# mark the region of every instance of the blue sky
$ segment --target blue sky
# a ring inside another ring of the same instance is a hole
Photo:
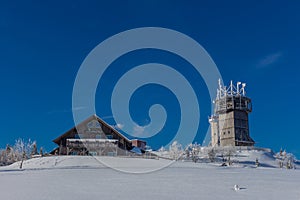
[[[172,29],[190,36],[203,46],[213,59],[221,73],[225,84],[231,80],[247,82],[247,93],[253,102],[253,111],[250,116],[250,134],[259,146],[273,148],[276,152],[282,147],[300,157],[299,142],[300,138],[298,125],[300,108],[296,102],[300,99],[299,86],[300,82],[299,77],[300,16],[299,11],[300,3],[295,1],[287,3],[274,1],[159,1],[109,1],[105,3],[100,1],[51,1],[45,2],[35,1],[1,2],[0,11],[0,46],[1,124],[1,135],[0,146],[4,148],[7,143],[11,144],[19,137],[33,139],[49,151],[56,146],[50,141],[74,126],[72,115],[72,90],[77,71],[88,53],[101,42],[113,35],[129,29],[152,26]],[[188,65],[185,61],[167,52],[149,50],[134,52],[120,58],[113,63],[110,70],[106,73],[107,77],[105,87],[98,87],[96,99],[97,115],[106,118],[107,123],[114,123],[109,108],[109,93],[112,89],[111,85],[122,72],[119,66],[131,67],[135,65],[150,62],[161,62],[171,66]],[[135,93],[130,104],[132,118],[140,125],[148,124],[147,108],[154,103],[162,103],[170,114],[167,122],[169,127],[166,131],[176,130],[178,123],[178,108],[176,98],[165,88],[155,85],[143,87]],[[201,143],[208,127],[207,118],[210,114],[210,102],[207,89],[201,77],[195,76],[192,70],[183,72],[194,85],[201,108],[201,123],[195,141]],[[168,136],[162,139],[168,140]]]

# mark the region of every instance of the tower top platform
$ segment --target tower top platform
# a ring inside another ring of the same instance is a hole
[[[214,102],[215,106],[215,114],[220,114],[229,112],[234,110],[238,110],[245,111],[248,113],[252,111],[252,106],[251,99],[246,96],[246,90],[245,92],[246,83],[238,82],[234,86],[233,81],[230,81],[230,83],[229,87],[222,85],[220,79],[219,80],[219,87],[217,90],[217,96]]]
[[[245,92],[246,83],[238,82],[234,85],[232,80],[231,79],[229,87],[222,85],[220,78],[219,80],[219,88],[217,90],[217,95],[216,100],[221,99],[228,96],[234,96],[238,97],[241,96],[246,97],[246,90]]]

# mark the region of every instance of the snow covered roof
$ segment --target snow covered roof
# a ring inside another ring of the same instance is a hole
[[[90,121],[95,120],[96,120],[105,127],[109,129],[114,133],[124,139],[127,143],[131,143],[131,140],[130,140],[125,136],[118,131],[112,126],[111,126],[108,124],[95,114],[89,117],[85,120],[75,126],[66,132],[55,139],[54,138],[53,142],[59,145],[62,138],[72,137],[73,138],[75,134],[76,132],[77,134],[77,127],[80,127],[85,125],[89,123]]]
[[[75,139],[71,138],[73,139],[67,139],[67,141],[72,142],[116,142],[119,140],[113,139]]]

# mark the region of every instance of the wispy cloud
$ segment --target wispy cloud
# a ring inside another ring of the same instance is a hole
[[[283,56],[282,52],[278,52],[276,53],[270,54],[266,56],[259,61],[257,65],[258,68],[263,68],[268,67],[279,61],[282,56]]]
[[[133,128],[133,135],[138,136],[143,136],[145,132],[145,127],[137,125],[136,124]]]
[[[112,127],[114,127],[114,128],[118,130],[123,130],[121,129],[125,126],[122,124],[118,123]]]
[[[74,111],[77,111],[82,110],[87,108],[84,106],[79,106],[71,109]]]

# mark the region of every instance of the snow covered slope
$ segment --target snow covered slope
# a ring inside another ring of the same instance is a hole
[[[232,157],[233,161],[237,162],[236,163],[235,165],[237,165],[241,167],[255,167],[255,162],[257,158],[260,164],[260,167],[266,167],[275,168],[279,167],[278,162],[275,157],[274,153],[270,150],[252,150],[248,151],[242,150],[244,151],[237,151]]]
[[[106,157],[100,156],[96,157],[88,156],[53,156],[51,157],[35,158],[24,161],[22,165],[22,170],[45,169],[59,169],[82,168],[110,168],[114,169],[118,171],[130,173],[145,173],[155,171],[168,166],[174,162],[169,160],[161,159],[145,159],[141,158],[121,157]],[[19,170],[21,162],[17,162],[9,166],[1,167],[0,170]]]
[[[121,199],[125,200],[140,199],[162,199],[167,200],[172,199],[240,199],[300,199],[300,192],[299,188],[300,178],[300,170],[294,170],[278,169],[274,158],[269,152],[245,152],[238,155],[239,162],[230,167],[222,167],[218,164],[185,162],[180,161],[172,163],[170,166],[151,173],[135,174],[124,173],[120,171],[112,169],[99,162],[99,158],[78,156],[69,156],[36,158],[24,161],[22,170],[19,169],[19,163],[4,167],[0,167],[0,199],[18,200],[22,199],[27,200],[54,200],[62,199],[66,200],[99,199]],[[130,168],[132,170],[140,171],[146,168],[150,169],[163,164],[169,164],[168,160],[161,159],[157,160],[153,159],[123,158],[106,157],[101,159],[125,171]],[[254,168],[253,164],[257,156],[261,163],[264,163],[264,167]],[[234,185],[238,185],[241,190],[234,190]]]

